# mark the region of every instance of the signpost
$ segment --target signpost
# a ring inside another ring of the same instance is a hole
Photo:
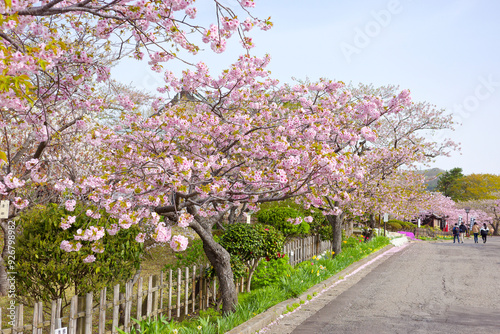
[[[386,236],[386,224],[388,221],[389,215],[388,213],[384,213],[383,219],[384,221],[384,236]]]

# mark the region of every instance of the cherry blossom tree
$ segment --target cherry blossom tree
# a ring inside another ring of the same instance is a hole
[[[371,140],[366,140],[362,138],[352,145],[348,145],[342,148],[341,153],[351,155],[358,166],[355,170],[365,176],[356,185],[333,184],[331,193],[336,192],[337,196],[325,199],[323,206],[331,210],[336,209],[338,213],[327,217],[332,225],[334,233],[333,247],[336,253],[341,252],[341,230],[342,222],[345,217],[341,212],[350,212],[349,204],[365,201],[365,196],[375,196],[376,192],[381,195],[379,202],[388,201],[387,193],[377,188],[392,174],[402,169],[411,170],[417,164],[427,163],[437,156],[447,154],[458,146],[447,139],[437,140],[431,136],[432,132],[448,129],[453,129],[453,121],[451,116],[427,103],[405,101],[396,112],[381,112],[379,116],[372,119],[366,123],[367,129],[372,133]],[[376,88],[370,85],[361,85],[357,87],[350,87],[354,99],[359,99],[367,95],[379,96],[381,100],[387,100],[397,95],[397,86],[387,86]],[[392,204],[376,205],[387,208],[397,206],[397,202]],[[355,208],[353,213],[360,214],[365,213]],[[421,193],[419,189],[414,195],[418,197]]]
[[[164,63],[174,59],[183,61],[181,49],[194,55],[201,49],[193,40],[209,45],[216,52],[224,51],[227,39],[234,35],[241,39],[244,51],[250,49],[254,42],[246,35],[254,26],[266,30],[272,26],[271,22],[253,17],[248,10],[255,5],[252,1],[241,1],[241,17],[249,17],[240,22],[234,10],[214,1],[216,15],[214,24],[204,27],[198,23],[194,1],[64,0],[0,1],[0,126],[2,133],[0,152],[0,195],[11,202],[9,219],[14,218],[20,211],[34,204],[60,200],[64,197],[54,192],[56,179],[63,178],[72,182],[84,175],[93,175],[99,163],[93,146],[82,140],[105,111],[136,109],[144,94],[139,97],[129,89],[115,89],[116,85],[110,78],[110,67],[129,56],[139,60],[147,58],[152,69],[160,72]],[[0,259],[0,295],[6,292],[6,273],[2,255]],[[0,219],[0,225],[5,234],[8,222]]]
[[[155,111],[154,116],[145,118],[138,114],[124,114],[122,122],[112,128],[104,126],[95,129],[88,141],[98,147],[103,147],[101,154],[103,170],[100,177],[86,176],[72,187],[73,194],[87,197],[120,220],[118,228],[126,228],[132,224],[147,222],[154,227],[154,238],[158,241],[169,242],[178,251],[187,248],[187,240],[180,234],[173,240],[171,226],[191,227],[202,239],[205,252],[215,271],[219,280],[224,313],[234,310],[237,297],[227,251],[216,243],[212,235],[213,226],[220,223],[231,209],[243,205],[255,211],[260,203],[283,200],[293,197],[303,197],[312,204],[322,203],[324,196],[328,196],[333,183],[352,184],[363,176],[355,171],[350,155],[338,153],[360,138],[372,138],[373,134],[366,126],[367,114],[370,122],[382,113],[395,112],[409,99],[406,91],[386,101],[374,96],[352,99],[349,91],[343,83],[326,80],[306,85],[281,85],[270,77],[265,68],[270,59],[242,56],[234,65],[216,78],[212,77],[203,63],[198,63],[196,71],[186,70],[181,78],[176,78],[171,72],[166,72],[166,90],[191,93],[194,98],[191,102],[172,105],[153,104]],[[76,241],[68,241],[65,245],[69,251],[75,247]],[[94,229],[101,230],[110,226],[89,226],[88,230]],[[89,237],[88,242],[98,241]]]

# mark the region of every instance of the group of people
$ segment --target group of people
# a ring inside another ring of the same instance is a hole
[[[459,243],[463,243],[467,231],[467,227],[464,225],[463,221],[461,224],[455,223],[455,225],[452,230],[454,238],[454,243],[458,242]],[[487,236],[489,232],[489,229],[485,223],[483,225],[480,229],[479,225],[475,222],[471,230],[474,236],[474,242],[478,244],[478,236],[480,233],[484,244],[487,240]]]

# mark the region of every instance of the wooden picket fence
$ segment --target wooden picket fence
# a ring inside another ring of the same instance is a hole
[[[327,251],[331,251],[332,247],[331,241],[322,241],[319,236],[310,236],[305,238],[297,239],[289,241],[284,247],[283,252],[289,256],[289,264],[293,266],[301,262],[309,260],[314,256],[317,256]]]
[[[51,305],[44,305],[41,301],[33,305],[33,315],[30,319],[31,323],[25,325],[24,305],[16,305],[15,313],[16,315],[15,326],[4,330],[0,319],[0,334],[21,333],[41,334],[54,332],[59,320],[62,327],[67,327],[68,334],[113,333],[118,333],[117,327],[129,333],[132,326],[139,326],[132,321],[132,317],[139,320],[164,316],[169,320],[173,318],[180,319],[201,309],[205,309],[217,303],[217,279],[207,280],[203,272],[205,268],[198,269],[195,267],[180,269],[175,273],[171,270],[166,274],[162,272],[158,275],[150,275],[147,281],[147,287],[144,287],[144,279],[140,278],[136,283],[128,282],[122,287],[118,284],[114,286],[113,290],[109,296],[106,288],[99,292],[97,302],[93,293],[88,293],[85,297],[73,296],[69,307],[63,315],[61,311],[61,299],[52,301]],[[239,290],[243,290],[244,282],[238,282],[237,286]]]
[[[130,281],[122,286],[118,284],[113,287],[113,291],[101,290],[98,294],[88,293],[85,297],[73,296],[70,305],[63,312],[61,299],[52,301],[50,305],[39,302],[32,306],[29,313],[34,315],[27,317],[25,310],[25,306],[21,304],[15,306],[15,321],[14,326],[9,326],[5,320],[10,311],[3,315],[0,307],[0,334],[28,333],[39,334],[53,334],[57,328],[67,327],[67,334],[86,334],[97,333],[101,334],[118,333],[117,328],[129,332],[133,326],[139,327],[131,318],[139,320],[163,316],[169,319],[180,319],[199,310],[206,309],[219,303],[217,294],[218,286],[217,279],[207,280],[204,274],[206,267],[199,268],[195,267],[180,269],[149,276],[145,287],[143,278],[139,278],[137,282]],[[322,241],[317,237],[312,236],[307,238],[292,240],[284,246],[283,252],[289,256],[289,263],[293,265],[309,259],[331,249],[331,243],[327,241]],[[241,278],[237,283],[238,292],[245,292],[246,278]]]

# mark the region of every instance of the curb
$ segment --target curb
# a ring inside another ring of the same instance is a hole
[[[284,301],[271,307],[267,310],[259,314],[225,333],[228,334],[252,334],[271,324],[287,310],[287,306],[296,303],[300,303],[301,300],[307,300],[307,295],[311,296],[320,292],[334,283],[339,280],[340,277],[345,277],[366,263],[390,250],[396,246],[389,244],[383,248],[352,264],[338,273],[324,281],[313,286],[296,298],[292,298]]]

